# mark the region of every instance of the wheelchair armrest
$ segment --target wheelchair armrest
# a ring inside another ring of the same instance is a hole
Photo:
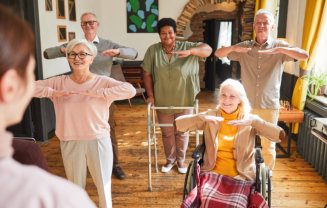
[[[14,137],[14,139],[23,140],[28,140],[33,142],[36,143],[36,142],[35,138],[29,137]]]
[[[264,163],[264,161],[261,149],[259,148],[255,148],[255,158],[256,164],[263,163]]]
[[[192,155],[193,160],[194,159],[197,159],[198,160],[203,152],[204,152],[205,148],[205,145],[203,144],[199,144],[196,148]]]

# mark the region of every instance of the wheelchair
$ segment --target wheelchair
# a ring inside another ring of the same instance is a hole
[[[261,150],[260,148],[255,148],[255,156],[256,170],[255,187],[255,191],[261,194],[266,201],[269,207],[271,207],[271,181],[270,172],[269,168],[265,166]],[[193,160],[189,164],[185,178],[183,192],[183,202],[186,197],[193,189],[197,183],[196,178],[198,163],[201,166],[203,162],[203,158],[205,150],[204,137],[203,139],[203,143],[198,145],[192,155]]]

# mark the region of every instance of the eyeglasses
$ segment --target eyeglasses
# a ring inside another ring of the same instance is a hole
[[[98,22],[96,20],[93,20],[89,21],[83,21],[81,22],[81,26],[86,26],[87,24],[91,25],[91,26],[95,24],[95,22]]]
[[[77,55],[80,59],[82,59],[86,58],[87,55],[91,56],[93,55],[83,52],[79,53],[68,53],[68,58],[71,59],[75,59]]]

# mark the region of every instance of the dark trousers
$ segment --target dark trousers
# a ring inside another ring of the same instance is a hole
[[[112,145],[113,153],[113,167],[115,167],[119,166],[119,160],[118,149],[118,145],[115,132],[115,127],[114,112],[117,107],[116,106],[114,103],[112,103],[109,109],[109,118],[110,132],[110,136]]]

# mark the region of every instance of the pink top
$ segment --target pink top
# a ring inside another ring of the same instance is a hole
[[[21,208],[61,208],[65,207],[76,208],[95,208],[94,203],[90,200],[85,191],[81,188],[62,178],[52,175],[41,169],[35,166],[29,165],[23,165],[17,162],[11,157],[12,153],[12,134],[5,132],[0,132],[0,207]]]
[[[128,99],[135,96],[136,90],[132,85],[126,82],[121,82],[105,76],[96,76],[82,84],[75,83],[68,75],[64,75],[44,80],[40,80],[36,81],[36,88],[34,93],[34,97],[48,97],[53,101],[55,110],[56,120],[56,135],[61,140],[92,140],[111,136],[110,135],[110,127],[108,123],[109,117],[109,107],[114,100]],[[102,97],[92,97],[84,95],[75,94],[61,97],[52,97],[53,90],[64,91],[69,91],[80,92],[89,90],[94,91]]]

